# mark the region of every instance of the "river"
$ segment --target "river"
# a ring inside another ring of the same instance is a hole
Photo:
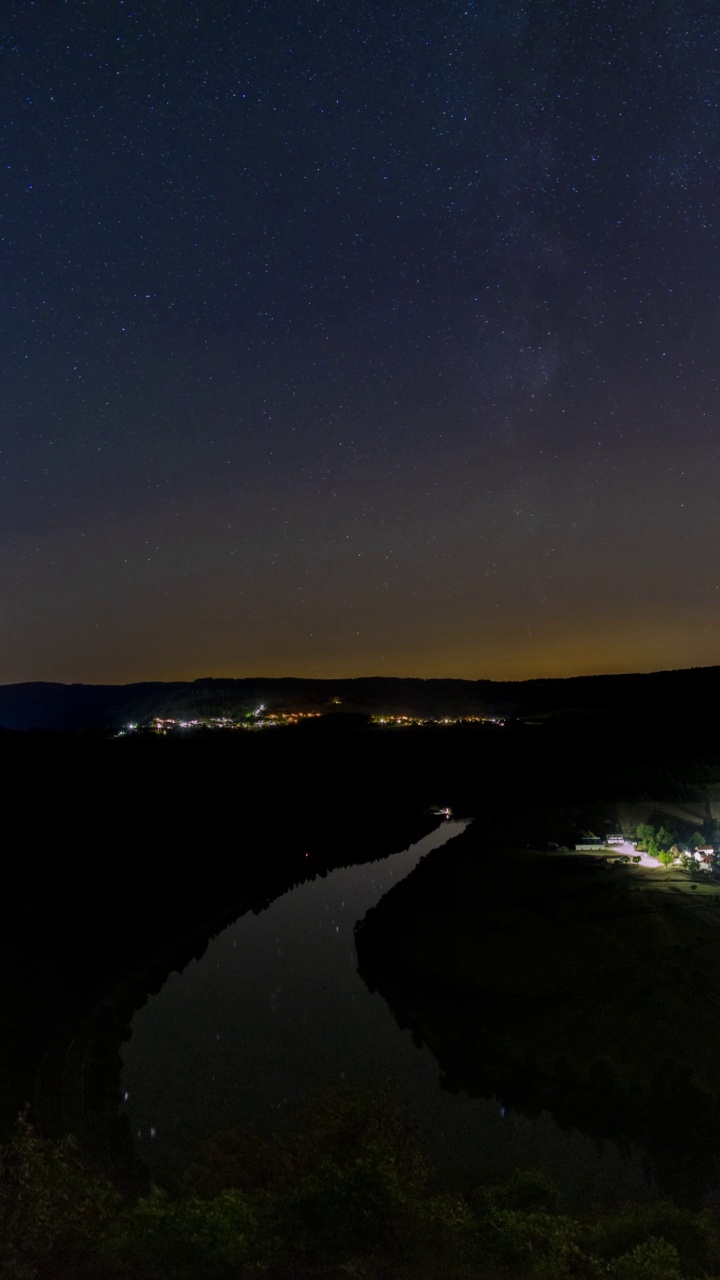
[[[610,1143],[601,1150],[585,1135],[561,1130],[547,1113],[533,1120],[500,1107],[497,1101],[450,1094],[440,1087],[438,1063],[427,1048],[416,1048],[409,1031],[401,1031],[381,995],[369,991],[358,974],[353,932],[356,922],[425,855],[461,833],[467,823],[448,819],[417,844],[384,860],[338,869],[297,886],[258,914],[245,914],[209,944],[201,959],[170,975],[162,989],[134,1016],[131,1039],[124,1045],[123,1102],[141,1155],[158,1177],[174,1178],[190,1163],[199,1143],[215,1132],[249,1125],[267,1134],[289,1125],[295,1108],[342,1084],[373,1089],[388,1084],[410,1117],[417,1122],[429,1157],[446,1186],[459,1183],[470,1171],[477,1176],[510,1174],[515,1168],[538,1167],[549,1174],[573,1204],[615,1204],[651,1197],[639,1157],[623,1155]]]

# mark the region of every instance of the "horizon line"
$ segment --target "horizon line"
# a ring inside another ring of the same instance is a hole
[[[0,689],[16,688],[31,685],[48,685],[66,688],[125,688],[137,685],[170,685],[215,682],[261,682],[298,681],[331,684],[336,684],[357,681],[401,681],[451,683],[519,684],[596,679],[616,679],[717,670],[720,663],[701,666],[655,668],[648,670],[631,670],[623,672],[592,672],[563,676],[530,676],[519,678],[502,678],[482,676],[433,676],[377,674],[373,675],[331,676],[272,675],[236,676],[232,675],[173,678],[139,679],[120,681],[103,681],[35,679],[4,682],[0,684]]]

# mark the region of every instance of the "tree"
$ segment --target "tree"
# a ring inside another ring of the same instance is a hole
[[[674,1246],[663,1239],[651,1238],[634,1247],[631,1253],[623,1255],[612,1263],[609,1268],[609,1274],[617,1280],[682,1280],[683,1275],[677,1250]]]
[[[103,1237],[118,1208],[119,1197],[112,1187],[87,1171],[79,1157],[74,1142],[69,1138],[54,1142],[38,1135],[25,1116],[21,1115],[10,1138],[0,1149],[0,1275],[12,1276],[16,1280],[32,1280],[39,1275],[71,1275],[73,1258],[90,1252]]]

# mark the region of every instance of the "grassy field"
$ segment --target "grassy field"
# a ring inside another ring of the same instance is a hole
[[[688,1060],[699,1077],[720,1091],[720,1039],[717,1026],[720,1012],[720,885],[699,878],[693,883],[685,872],[609,865],[600,858],[588,861],[586,856],[505,850],[499,863],[472,858],[456,869],[453,885],[454,911],[438,913],[437,903],[418,908],[406,940],[410,963],[431,971],[452,987],[469,979],[482,988],[491,983],[496,1000],[527,1006],[517,1026],[504,1029],[508,1043],[523,1051],[531,1040],[540,1059],[553,1060],[559,1052],[585,1064],[607,1053],[630,1080],[648,1075],[659,1058],[670,1055]]]
[[[641,1142],[654,1160],[668,1158],[667,1177],[689,1186],[695,1177],[711,1183],[720,1128],[720,887],[699,873],[696,882],[680,871],[608,864],[603,856],[522,849],[484,850],[470,828],[446,863],[430,858],[371,913],[357,935],[362,972],[384,994],[400,1020],[433,1049],[449,1084],[479,1095],[494,1093],[523,1110],[549,1109],[564,1122],[603,1136]]]

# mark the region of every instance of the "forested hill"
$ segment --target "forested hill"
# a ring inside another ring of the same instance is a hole
[[[655,720],[660,713],[673,722],[695,722],[710,714],[720,692],[720,666],[651,673],[510,682],[374,677],[335,680],[290,678],[200,679],[190,682],[152,682],[117,685],[70,684],[35,682],[0,686],[0,727],[25,730],[38,728],[64,731],[118,728],[128,721],[146,721],[154,716],[189,717],[221,715],[240,716],[262,704],[269,710],[339,710],[372,714],[390,713],[423,716],[493,715],[524,718],[604,711],[637,716],[647,712]]]

